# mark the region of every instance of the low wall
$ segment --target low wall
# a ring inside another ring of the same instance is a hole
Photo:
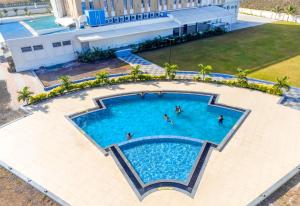
[[[263,17],[277,20],[284,21],[295,22],[300,23],[300,16],[295,16],[289,15],[285,13],[276,13],[271,11],[259,10],[250,9],[244,8],[240,8],[239,11],[239,13],[251,15]]]
[[[2,14],[4,9],[7,10],[7,13],[5,17],[14,17],[16,16],[15,9],[18,9],[17,14],[17,16],[24,16],[25,14],[25,13],[24,9],[27,8],[30,13],[31,11],[31,14],[40,14],[49,13],[49,10],[50,8],[48,4],[44,4],[46,5],[39,5],[33,6],[35,5],[29,6],[24,6],[12,7],[0,8],[0,11],[2,11]]]

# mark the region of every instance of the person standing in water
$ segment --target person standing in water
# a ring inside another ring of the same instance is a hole
[[[128,133],[127,134],[127,140],[131,140],[133,136],[130,132]]]
[[[220,124],[224,124],[223,123],[224,118],[223,115],[220,115],[218,119],[218,123]]]
[[[178,116],[182,111],[181,107],[179,106],[175,106],[175,111]]]

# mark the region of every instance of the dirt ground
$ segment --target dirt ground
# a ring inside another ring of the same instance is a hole
[[[289,181],[276,191],[269,197],[259,205],[257,206],[299,206],[300,204],[300,173],[299,171],[297,175],[296,175]]]
[[[96,63],[91,64],[75,62],[72,62],[56,68],[46,69],[40,69],[35,71],[37,75],[42,82],[44,86],[48,87],[59,83],[58,77],[65,75],[69,76],[72,81],[73,81],[85,78],[94,77],[98,72],[103,71],[107,71],[109,74],[128,73],[130,69],[130,65],[116,58],[112,59],[100,61]]]
[[[48,197],[38,191],[30,185],[24,182],[14,175],[5,169],[1,167],[0,168],[0,206],[60,206]]]
[[[0,126],[25,115],[25,113],[21,110],[14,110],[10,108],[11,95],[9,93],[7,89],[6,81],[0,80]]]

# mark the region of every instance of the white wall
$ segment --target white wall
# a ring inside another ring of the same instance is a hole
[[[24,6],[14,7],[0,8],[0,12],[1,11],[5,9],[9,12],[6,15],[6,17],[11,17],[16,16],[16,12],[15,14],[14,10],[16,7],[18,10],[17,14],[18,16],[23,15],[25,15],[25,13],[24,9],[27,8],[29,12],[31,12],[33,14],[38,14],[49,13],[49,6],[47,5],[37,5],[36,7],[34,6]]]
[[[75,51],[80,49],[80,44],[76,40],[73,33],[66,32],[68,33],[62,33],[54,35],[49,35],[12,40],[8,40],[7,44],[11,52],[17,71],[24,71],[28,70],[37,69],[42,66],[49,66],[53,65],[67,62],[76,59],[76,55]],[[41,44],[45,48],[42,50],[27,52],[22,53],[21,48],[24,47],[38,45]],[[71,40],[72,46],[64,46],[53,48],[52,43],[57,42],[68,41],[66,40]]]
[[[43,66],[49,66],[57,64],[64,63],[77,59],[76,51],[81,51],[81,44],[76,36],[83,32],[81,30],[73,32],[65,32],[49,35],[25,38],[23,39],[9,40],[6,42],[11,51],[12,55],[14,61],[18,72],[23,71],[37,69]],[[95,47],[106,49],[109,47],[114,48],[136,43],[143,41],[147,39],[153,39],[159,35],[164,36],[171,35],[173,31],[172,29],[159,31],[132,35],[119,38],[113,38],[108,40],[104,40],[100,41],[90,42],[90,48]],[[41,44],[45,48],[42,50],[27,52],[23,53],[20,48],[24,47],[38,45]],[[65,46],[53,48],[52,43],[66,41],[71,39],[72,45],[70,46]]]
[[[240,8],[239,11],[241,13],[257,16],[273,19],[284,21],[287,21],[300,23],[300,16],[295,16],[289,15],[285,13],[276,13],[271,11],[259,10],[250,9],[244,8]]]
[[[111,38],[107,40],[102,40],[98,41],[90,42],[90,48],[97,47],[104,49],[113,48],[117,48],[130,45],[130,44],[134,44],[142,42],[146,40],[153,39],[156,37],[161,36],[168,36],[173,34],[173,29],[168,29],[164,30],[145,33],[132,35],[124,36],[120,38],[120,37]]]

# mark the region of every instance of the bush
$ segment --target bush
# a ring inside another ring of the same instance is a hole
[[[46,93],[41,93],[39,94],[38,94],[34,96],[31,97],[29,101],[30,104],[33,104],[39,102],[48,98],[48,94]]]
[[[81,52],[77,52],[78,57],[78,61],[82,63],[94,63],[94,62],[106,59],[108,59],[116,57],[114,49],[103,50],[98,48],[94,48],[91,50]]]
[[[30,104],[34,104],[46,99],[56,97],[69,92],[73,91],[82,90],[88,88],[98,87],[106,85],[96,80],[92,80],[88,81],[74,84],[72,84],[72,89],[68,90],[61,86],[57,87],[53,89],[48,93],[41,93],[30,98]],[[195,76],[194,79],[196,81],[212,83],[245,88],[261,91],[267,93],[277,95],[282,95],[283,91],[277,87],[272,85],[268,85],[252,83],[244,84],[236,80],[224,80],[220,81],[211,79],[213,78],[208,77],[203,80],[200,76]],[[118,84],[126,83],[136,81],[144,81],[161,80],[165,80],[167,79],[166,75],[155,76],[148,74],[138,74],[137,77],[132,77],[132,75],[124,76],[107,80],[107,84],[111,85]]]
[[[180,36],[174,36],[162,37],[160,36],[155,38],[151,40],[147,40],[139,44],[133,45],[131,45],[132,51],[136,53],[150,50],[160,48],[167,47],[171,45],[174,45],[186,42],[214,36],[220,35],[226,33],[226,31],[220,27],[216,27],[215,29],[202,33],[196,33],[188,34]]]

